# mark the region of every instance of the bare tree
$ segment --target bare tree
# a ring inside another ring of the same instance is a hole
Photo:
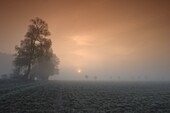
[[[88,79],[88,75],[85,75],[85,78]]]

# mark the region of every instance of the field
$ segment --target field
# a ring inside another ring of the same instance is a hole
[[[131,82],[122,82],[124,83],[116,82],[68,82],[60,81],[38,82],[33,82],[11,81],[0,81],[0,113],[170,113],[170,83],[152,82],[137,82],[139,83]]]

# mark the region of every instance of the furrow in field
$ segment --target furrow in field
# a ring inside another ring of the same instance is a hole
[[[23,85],[14,87],[10,88],[12,89],[9,88],[4,90],[0,90],[0,94],[1,92],[0,96],[0,100],[5,99],[3,98],[8,98],[10,96],[15,95],[19,93],[23,93],[22,92],[33,88],[38,87],[42,85],[44,85],[44,83],[30,83],[28,84]]]

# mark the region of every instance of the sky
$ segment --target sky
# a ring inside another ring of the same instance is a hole
[[[55,76],[51,79],[84,79],[85,74],[91,78],[98,77],[98,79],[105,80],[121,78],[125,80],[150,78],[158,80],[159,79],[170,79],[170,5],[170,0],[0,0],[0,52],[4,53],[13,54],[15,53],[14,47],[20,43],[27,31],[30,23],[30,19],[37,17],[44,19],[48,23],[51,34],[50,38],[53,44],[52,47],[54,52],[60,59],[60,75]]]

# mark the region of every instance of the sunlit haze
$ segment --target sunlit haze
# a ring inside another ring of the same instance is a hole
[[[126,80],[144,80],[148,79],[157,80],[170,80],[170,7],[170,0],[0,0],[0,53],[15,54],[14,46],[19,44],[24,37],[28,29],[28,25],[30,24],[30,19],[37,17],[44,19],[48,23],[51,34],[52,46],[54,53],[60,58],[60,74],[52,77],[51,79],[72,80],[84,80],[87,74],[91,80],[95,77],[99,80],[119,80],[117,79]]]

